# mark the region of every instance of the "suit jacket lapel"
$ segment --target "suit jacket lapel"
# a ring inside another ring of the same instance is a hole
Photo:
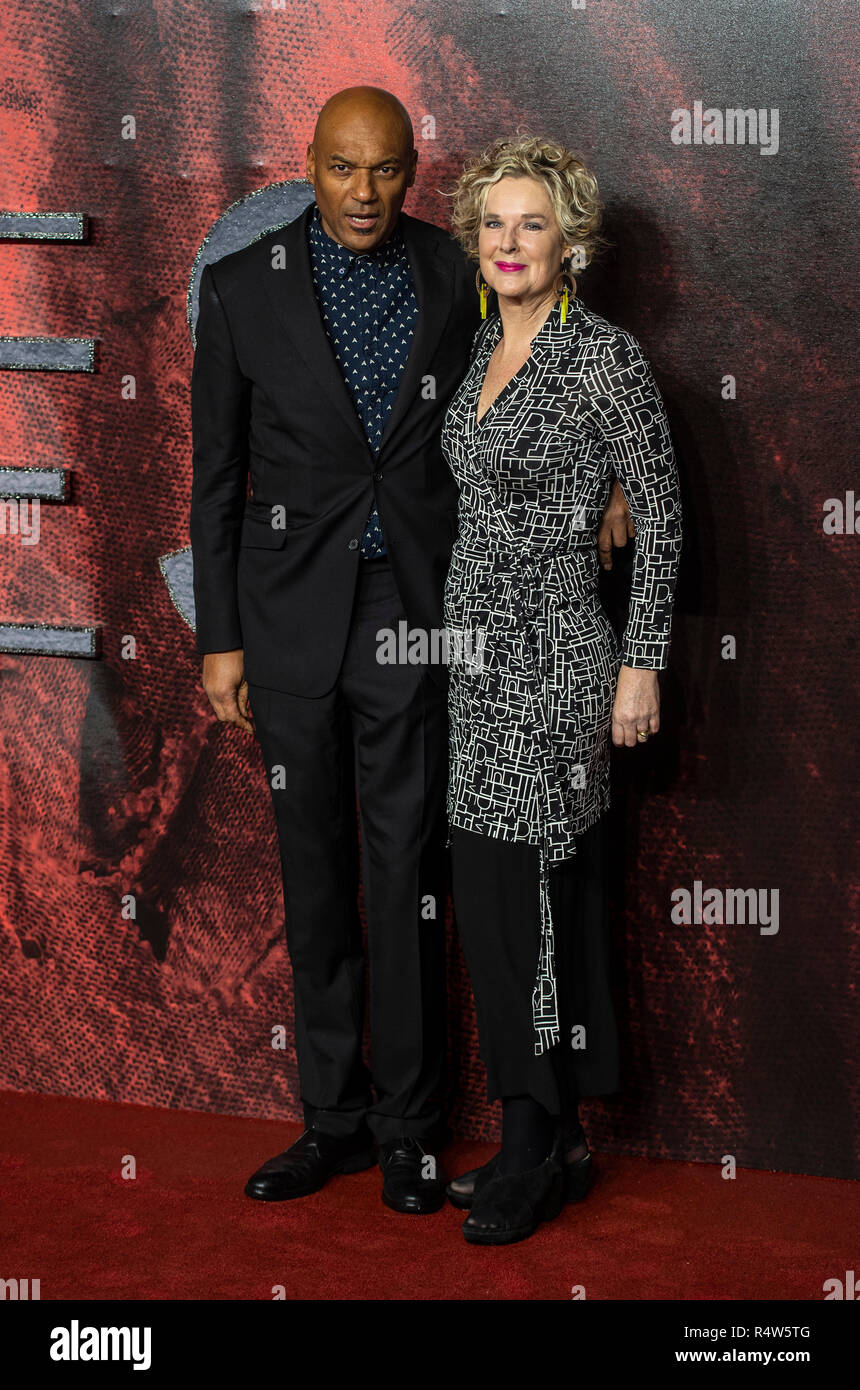
[[[412,340],[396,398],[383,434],[380,449],[380,456],[408,418],[408,410],[420,387],[425,368],[431,360],[450,312],[453,293],[454,276],[435,240],[428,240],[423,225],[405,214],[401,214],[401,223],[408,256],[412,268],[418,311]]]
[[[271,302],[279,320],[321,388],[367,450],[370,467],[374,465],[365,434],[329,340],[314,289],[306,230],[314,207],[311,203],[298,218],[270,235],[273,245],[283,244],[287,256],[284,269],[271,271]],[[414,280],[418,310],[415,329],[396,398],[382,438],[380,455],[407,419],[407,411],[419,389],[426,364],[431,360],[451,308],[454,274],[434,242],[426,237],[421,223],[401,213],[403,234]]]

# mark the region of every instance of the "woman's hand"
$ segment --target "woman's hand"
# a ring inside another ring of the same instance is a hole
[[[613,564],[612,555],[613,545],[622,549],[635,535],[635,527],[623,491],[616,477],[613,482],[598,532],[597,541],[600,565],[606,570],[611,570]]]
[[[612,741],[617,746],[633,747],[644,740],[637,739],[638,730],[646,730],[651,734],[657,733],[660,727],[659,714],[660,699],[657,670],[634,668],[621,664],[619,672],[612,714]]]

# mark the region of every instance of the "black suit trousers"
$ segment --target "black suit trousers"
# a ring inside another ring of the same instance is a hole
[[[378,629],[396,627],[405,616],[388,560],[361,561],[347,646],[337,682],[328,694],[311,699],[250,684],[251,709],[271,789],[279,842],[285,902],[286,936],[294,983],[296,1049],[305,1122],[333,1134],[348,1135],[368,1125],[379,1143],[402,1134],[430,1136],[440,1123],[445,1051],[445,794],[447,771],[446,695],[421,666],[378,662]],[[371,1055],[369,1069],[362,1054],[366,988],[365,955],[358,907],[359,865],[356,792],[361,830],[361,876],[366,922]]]

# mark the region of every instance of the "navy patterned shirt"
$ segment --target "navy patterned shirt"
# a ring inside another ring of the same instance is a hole
[[[369,252],[354,252],[331,238],[324,230],[316,203],[309,225],[309,243],[314,285],[328,337],[374,456],[378,454],[385,427],[396,397],[408,353],[418,310],[412,273],[400,224],[386,241]],[[375,501],[361,541],[361,555],[372,559],[386,552]]]

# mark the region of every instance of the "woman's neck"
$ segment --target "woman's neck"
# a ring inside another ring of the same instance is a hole
[[[505,351],[520,352],[526,349],[545,323],[554,306],[555,294],[528,301],[520,299],[513,301],[501,298],[498,300]]]

